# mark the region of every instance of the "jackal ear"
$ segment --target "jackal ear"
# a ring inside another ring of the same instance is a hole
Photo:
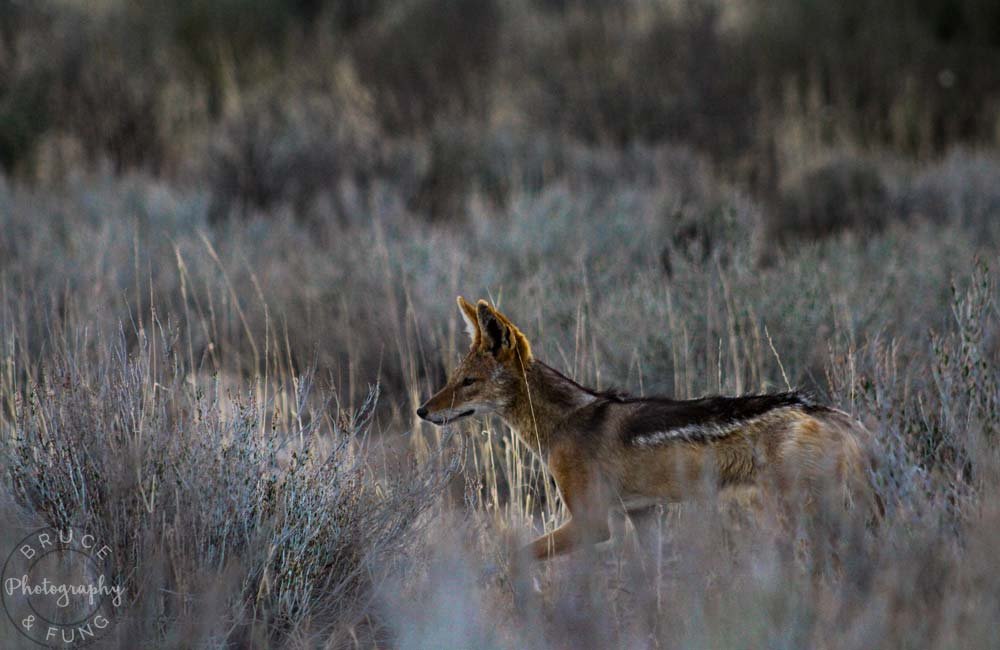
[[[465,328],[474,346],[480,344],[480,330],[476,308],[465,300],[462,296],[457,296],[457,302],[465,324]]]
[[[496,357],[501,351],[512,347],[512,338],[509,329],[501,319],[498,313],[484,300],[479,300],[476,310],[478,327],[481,337],[481,348]]]
[[[493,308],[485,300],[481,300],[477,303],[476,312],[481,339],[479,348],[497,357],[511,358],[516,353],[523,364],[531,360],[531,349],[526,338],[515,325],[502,314]]]

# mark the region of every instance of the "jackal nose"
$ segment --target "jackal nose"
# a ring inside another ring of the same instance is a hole
[[[421,418],[425,418],[425,415],[426,417],[428,410],[424,407],[419,407],[416,412],[417,415]]]

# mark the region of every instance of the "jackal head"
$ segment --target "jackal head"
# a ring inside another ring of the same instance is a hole
[[[418,416],[437,425],[444,425],[465,417],[508,409],[522,391],[524,373],[533,358],[528,340],[513,323],[484,300],[479,300],[475,307],[459,296],[457,301],[472,343],[469,353],[455,369],[444,387],[427,400],[417,411]]]

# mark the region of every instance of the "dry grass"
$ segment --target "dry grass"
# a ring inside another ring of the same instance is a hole
[[[418,467],[404,458],[385,459],[376,466],[378,444],[368,435],[379,391],[375,385],[355,411],[317,394],[311,374],[294,375],[286,383],[266,374],[253,381],[229,384],[220,376],[191,375],[183,369],[184,351],[173,334],[151,317],[149,330],[139,326],[131,349],[123,332],[111,332],[93,357],[70,345],[61,345],[34,368],[9,363],[4,383],[4,492],[11,530],[24,532],[38,524],[59,527],[78,524],[109,545],[116,560],[114,583],[123,585],[129,598],[109,643],[128,648],[138,638],[161,647],[289,646],[310,647],[334,639],[363,639],[368,644],[385,635],[371,615],[375,589],[408,553],[440,491],[457,467],[451,453],[439,454]]]
[[[820,242],[798,241],[761,260],[763,218],[756,203],[722,189],[678,151],[639,150],[628,155],[648,171],[605,185],[565,178],[540,190],[513,191],[507,207],[479,205],[465,221],[435,225],[413,217],[405,204],[373,188],[374,219],[304,223],[289,214],[212,224],[209,198],[137,177],[94,178],[49,194],[14,185],[0,188],[0,430],[3,440],[5,519],[17,529],[75,519],[100,528],[120,549],[131,596],[109,645],[127,648],[136,638],[156,647],[990,647],[1000,584],[990,548],[997,529],[1000,336],[995,233],[985,189],[973,201],[965,190],[966,170],[995,170],[988,157],[969,157],[900,177],[891,196],[933,206],[932,195],[981,211],[891,220],[876,234],[849,232]],[[537,354],[585,383],[684,396],[801,387],[861,417],[878,439],[876,480],[889,506],[886,522],[874,532],[837,518],[802,521],[794,539],[782,539],[731,504],[720,509],[708,502],[669,507],[653,522],[618,523],[619,540],[609,548],[534,567],[512,565],[510,549],[566,518],[554,487],[534,461],[497,421],[442,431],[416,422],[412,408],[438,384],[466,346],[453,298],[492,296],[529,335]],[[574,164],[597,166],[595,151],[583,149]],[[381,386],[377,408],[367,385]],[[683,224],[704,227],[693,239]]]

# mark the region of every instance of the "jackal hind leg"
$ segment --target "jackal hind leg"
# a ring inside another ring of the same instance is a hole
[[[581,544],[596,544],[606,541],[611,535],[606,523],[603,527],[594,524],[586,525],[575,517],[555,530],[534,540],[530,545],[532,555],[537,559],[544,559],[562,554]]]
[[[645,553],[654,553],[661,549],[667,536],[666,529],[666,514],[667,502],[660,504],[654,504],[633,508],[626,509],[623,514],[623,521],[624,535],[621,542],[628,544],[627,548],[632,548]]]

